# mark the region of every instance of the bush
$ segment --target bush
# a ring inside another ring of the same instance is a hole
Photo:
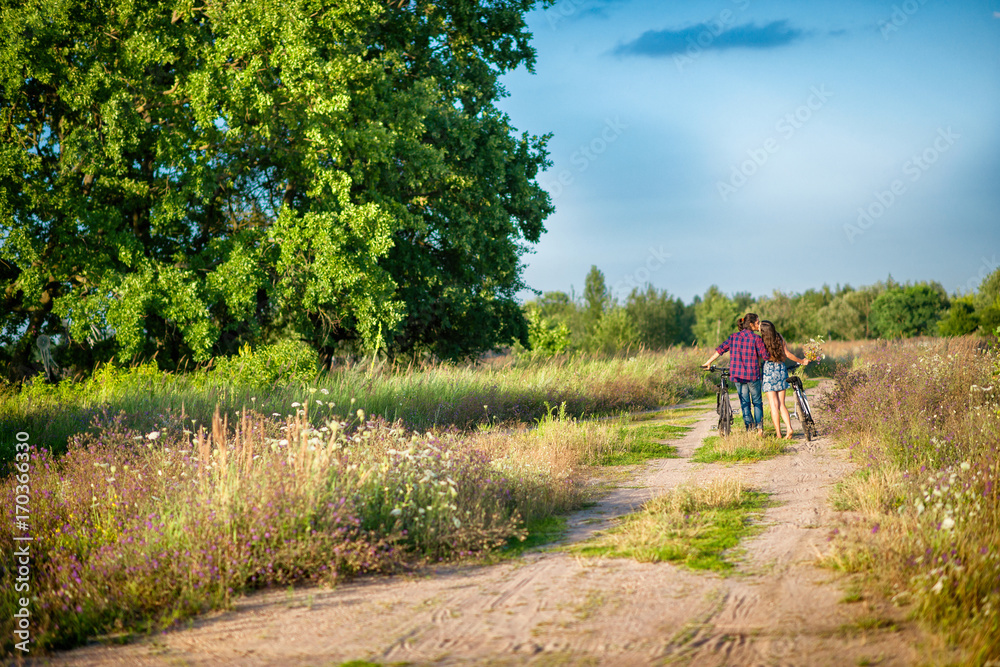
[[[284,339],[274,344],[261,346],[252,351],[248,344],[242,348],[237,356],[218,358],[215,363],[215,373],[228,381],[248,387],[263,387],[282,382],[305,382],[314,378],[319,370],[319,357],[317,352],[305,342],[293,339]]]

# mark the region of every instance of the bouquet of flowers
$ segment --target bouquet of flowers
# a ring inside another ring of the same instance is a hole
[[[804,345],[804,356],[810,363],[825,359],[825,355],[822,351],[822,346],[825,342],[822,336],[818,336],[816,339],[810,338],[809,342]]]

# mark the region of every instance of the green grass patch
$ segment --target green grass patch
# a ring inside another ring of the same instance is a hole
[[[657,424],[623,428],[621,432],[623,447],[605,453],[599,460],[599,465],[608,466],[635,465],[656,458],[674,458],[678,456],[676,447],[662,441],[681,437],[689,431],[691,427],[668,424]]]
[[[672,562],[692,569],[724,572],[733,569],[733,549],[746,537],[759,532],[760,526],[755,523],[768,505],[768,494],[744,488],[738,479],[722,479],[705,486],[684,485],[648,502],[637,512],[623,517],[616,526],[580,544],[567,547],[571,552],[582,556],[595,557],[630,558],[643,562]]]
[[[638,437],[646,439],[668,439],[677,438],[682,436],[692,429],[688,426],[680,425],[665,423],[666,424],[646,425],[635,426],[629,429]]]
[[[703,463],[726,462],[755,462],[769,459],[787,452],[787,441],[770,437],[761,438],[754,433],[741,433],[735,431],[728,436],[709,436],[704,439],[702,445],[693,453],[692,461]]]
[[[546,516],[530,522],[526,527],[527,535],[524,540],[513,538],[509,539],[506,545],[498,554],[502,557],[519,557],[525,552],[557,541],[565,537],[568,529],[567,519],[563,516]]]
[[[704,407],[684,407],[682,408],[670,408],[654,412],[638,414],[631,417],[632,421],[637,422],[659,420],[665,420],[673,423],[677,423],[682,420],[686,421],[690,419],[694,421],[705,412]]]

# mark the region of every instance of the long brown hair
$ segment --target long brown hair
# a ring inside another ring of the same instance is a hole
[[[785,357],[785,344],[783,339],[776,329],[772,322],[766,320],[762,320],[760,329],[765,347],[768,353],[770,361],[779,362],[784,361]]]
[[[748,313],[743,317],[739,318],[738,323],[738,331],[742,331],[745,329],[750,328],[750,325],[757,322],[759,319],[758,315],[754,313]]]

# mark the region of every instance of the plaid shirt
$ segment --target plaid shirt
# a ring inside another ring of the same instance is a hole
[[[768,353],[761,337],[757,336],[749,329],[744,330],[733,334],[715,351],[720,355],[730,352],[730,375],[734,381],[749,382],[760,380],[762,376],[760,363],[768,358]]]

